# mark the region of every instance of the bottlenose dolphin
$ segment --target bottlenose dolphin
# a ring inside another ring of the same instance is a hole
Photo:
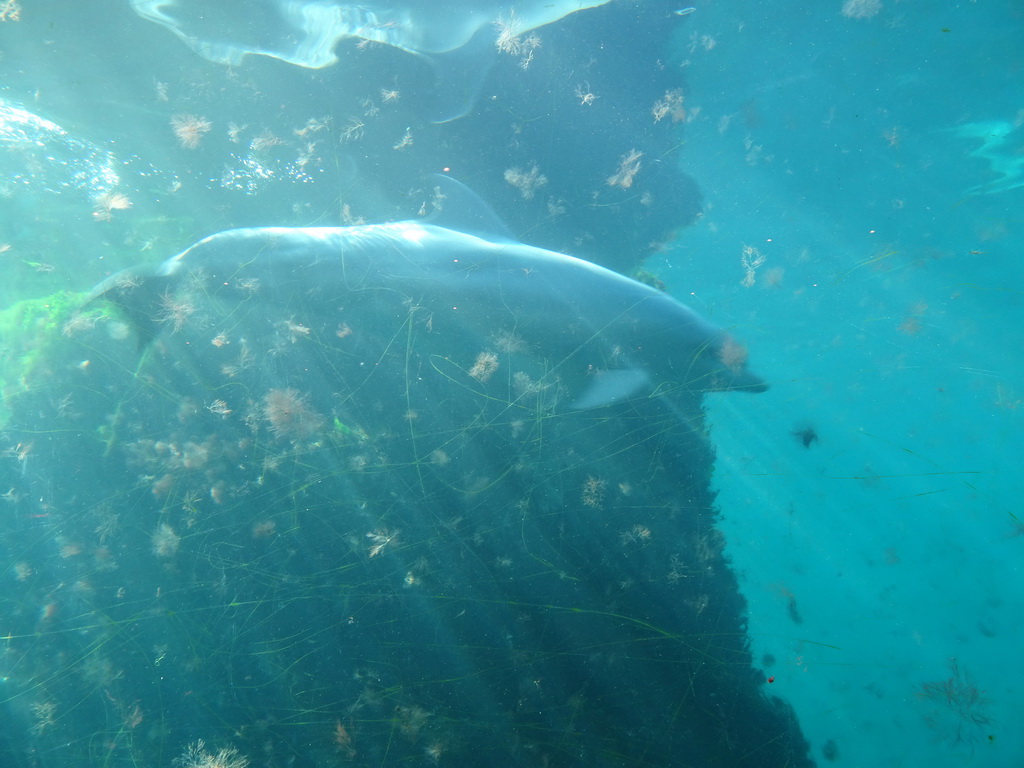
[[[215,6],[201,0],[130,0],[134,10],[142,17],[166,27],[198,53],[215,62],[236,66],[249,54],[264,55],[307,68],[321,68],[338,62],[334,47],[346,37],[389,45],[412,53],[444,53],[463,47],[482,27],[495,26],[493,38],[516,36],[557,20],[576,11],[601,6],[610,0],[447,0],[442,3],[431,0],[364,0],[355,3],[342,0],[219,0]]]
[[[378,314],[419,313],[435,338],[483,340],[498,335],[552,363],[554,376],[569,388],[572,409],[588,409],[654,393],[724,391],[764,392],[767,384],[746,368],[746,351],[727,334],[666,293],[584,260],[534,247],[500,236],[486,237],[417,220],[343,227],[270,227],[235,229],[211,235],[147,272],[135,269],[114,275],[95,287],[89,301],[104,297],[122,305],[134,320],[144,342],[174,324],[173,297],[195,285],[206,300],[236,302],[258,280],[259,292],[245,299],[284,305],[305,315],[327,315],[325,326],[362,307]]]
[[[218,0],[215,4],[204,0],[131,0],[131,6],[142,17],[167,28],[198,54],[214,62],[238,67],[247,55],[262,55],[302,67],[318,69],[337,63],[336,46],[346,38],[381,44],[428,58],[434,66],[439,85],[455,93],[438,97],[451,102],[432,119],[440,123],[464,115],[488,65],[486,58],[498,49],[516,55],[528,53],[533,42],[524,41],[527,32],[577,11],[603,5],[610,0],[444,0],[362,0],[354,3],[343,0]]]

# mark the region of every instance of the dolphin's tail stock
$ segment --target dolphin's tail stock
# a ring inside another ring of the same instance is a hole
[[[174,276],[164,273],[159,264],[125,269],[111,276],[97,285],[83,304],[83,309],[100,300],[107,301],[118,307],[135,330],[139,351],[148,346],[156,336],[162,324],[161,313],[163,298],[169,294]]]

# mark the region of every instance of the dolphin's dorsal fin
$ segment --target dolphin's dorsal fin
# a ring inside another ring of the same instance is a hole
[[[429,224],[482,238],[494,242],[518,242],[518,240],[489,205],[468,187],[451,177],[443,174],[431,174],[428,179],[430,183],[439,188],[443,196],[441,206],[428,218]]]
[[[441,53],[419,54],[431,63],[434,75],[434,88],[423,96],[422,110],[433,124],[443,124],[462,118],[472,111],[484,82],[498,55],[493,30],[488,25],[478,30],[467,43],[457,48]]]

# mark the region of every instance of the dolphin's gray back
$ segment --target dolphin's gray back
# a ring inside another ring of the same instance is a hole
[[[596,264],[512,241],[492,240],[416,221],[349,227],[259,228],[229,230],[203,239],[143,277],[143,290],[124,300],[146,339],[159,331],[160,314],[154,307],[177,284],[200,281],[205,293],[235,295],[243,286],[258,282],[260,300],[299,307],[316,303],[325,312],[356,306],[394,314],[417,310],[441,333],[476,336],[482,343],[496,334],[511,334],[559,361],[575,357],[589,370],[622,369],[620,391],[580,399],[600,404],[630,396],[647,383],[656,387],[667,381],[695,391],[718,389],[764,390],[765,384],[739,363],[722,362],[728,335],[670,296]],[[108,294],[118,281],[118,275],[97,287],[93,296]]]

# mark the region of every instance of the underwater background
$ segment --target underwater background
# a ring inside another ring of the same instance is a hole
[[[317,3],[220,3],[216,15],[191,2],[18,3],[0,2],[0,276],[4,524],[0,628],[6,765],[219,765],[375,764],[674,765],[1015,766],[1024,762],[1024,738],[1013,725],[1022,702],[1021,491],[1022,329],[1018,277],[1024,189],[1024,10],[1016,3],[798,2],[550,4],[453,3],[449,14],[411,2],[374,5],[353,39],[306,41],[277,14]],[[373,397],[338,401],[339,382],[363,382],[337,322],[332,343],[306,349],[308,301],[287,297],[260,311],[207,285],[194,310],[206,320],[165,336],[140,368],[130,330],[116,316],[75,314],[89,289],[126,266],[157,263],[212,233],[240,226],[337,226],[425,217],[439,208],[429,173],[449,173],[477,193],[520,240],[630,272],[640,266],[675,296],[741,340],[769,392],[708,394],[681,424],[655,402],[627,413],[552,415],[554,391],[535,386],[553,363],[505,338],[500,371],[519,365],[525,378],[488,381],[471,372],[489,338],[460,338],[455,354],[413,323],[389,326],[382,309],[354,309],[398,385],[352,384]],[[750,716],[749,751],[690,732],[712,732],[726,711],[672,693],[672,642],[683,659],[715,660],[711,685],[738,692],[729,717]],[[369,656],[389,646],[394,670],[321,655],[324,647]],[[440,375],[410,395],[410,360]],[[642,718],[655,711],[685,713],[661,730]],[[451,515],[416,516],[420,495]],[[471,628],[458,622],[467,604],[485,606]],[[291,713],[267,704],[269,692],[295,699]],[[447,680],[463,701],[432,693]],[[523,741],[495,747],[508,728]],[[397,670],[421,669],[419,687]]]

